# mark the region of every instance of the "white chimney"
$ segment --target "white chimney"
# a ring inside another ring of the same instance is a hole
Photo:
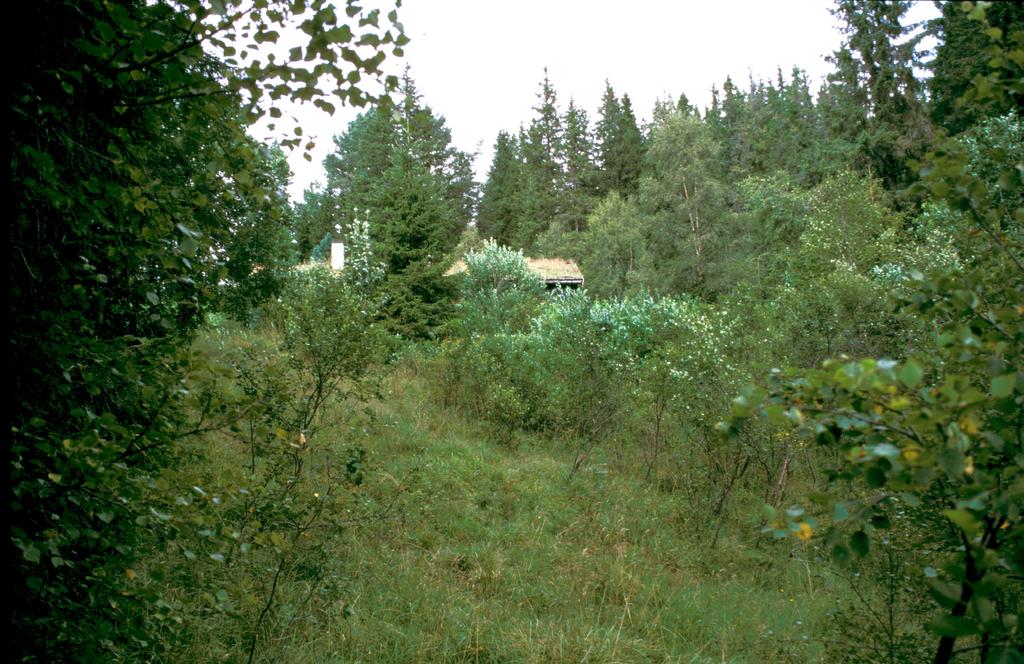
[[[341,242],[331,242],[331,268],[335,270],[343,270],[345,262],[345,245]]]

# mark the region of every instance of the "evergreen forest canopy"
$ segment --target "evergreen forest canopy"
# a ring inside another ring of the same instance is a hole
[[[724,81],[705,110],[681,97],[659,102],[643,126],[628,96],[608,83],[595,119],[571,100],[563,107],[545,71],[529,124],[499,133],[484,184],[411,77],[388,77],[381,66],[408,42],[398,15],[347,2],[48,2],[28,7],[34,27],[9,92],[13,220],[9,227],[11,348],[14,382],[9,453],[14,657],[19,661],[573,661],[685,661],[1024,662],[1021,591],[1024,586],[1024,211],[1024,6],[1020,3],[941,3],[933,58],[923,63],[919,29],[903,24],[910,2],[836,1],[845,37],[820,90],[797,67],[770,80]],[[334,141],[325,185],[290,205],[285,150],[312,148],[297,126],[280,145],[262,145],[246,132],[260,117],[284,124],[281,103],[302,100],[331,112],[340,103],[367,107]],[[547,293],[523,255],[572,257],[586,276],[586,291]],[[346,244],[346,270],[332,272],[325,263],[332,239]],[[286,59],[259,55],[294,33]]]

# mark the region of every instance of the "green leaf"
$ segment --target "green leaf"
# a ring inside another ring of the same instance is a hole
[[[904,364],[897,374],[898,379],[908,388],[912,389],[920,383],[923,377],[923,370],[913,359],[909,359]]]
[[[932,631],[942,636],[947,636],[956,637],[977,634],[981,632],[979,625],[974,621],[963,617],[943,616],[929,622],[927,626]]]
[[[1016,384],[1017,376],[1015,372],[993,378],[991,384],[991,393],[994,398],[1003,398],[1009,396],[1013,393]]]
[[[900,499],[910,507],[919,507],[922,503],[921,499],[917,496],[913,494],[909,493],[900,494]]]
[[[172,517],[170,514],[162,512],[150,506],[150,513],[162,521],[169,521]]]
[[[876,488],[884,486],[887,480],[886,473],[880,468],[876,466],[873,466],[866,471],[865,476],[865,480],[868,484],[868,485]]]
[[[769,423],[773,425],[783,425],[787,423],[787,421],[784,415],[785,408],[781,405],[776,404],[772,404],[765,407],[764,411]]]
[[[936,458],[939,467],[950,477],[959,477],[964,473],[966,466],[965,458],[962,450],[956,447],[948,446],[943,448],[937,453]]]
[[[961,586],[957,584],[934,577],[927,577],[926,582],[932,596],[939,605],[944,608],[950,609],[956,605],[960,600],[961,594]]]
[[[977,518],[967,510],[959,509],[955,510],[946,510],[942,513],[966,534],[971,537],[977,534],[980,529],[980,524]]]
[[[176,227],[180,232],[188,237],[197,238],[202,234],[198,231],[194,231],[181,223],[177,223]]]
[[[993,647],[985,661],[985,664],[1024,664],[1024,653],[1019,647],[1015,647],[1011,645],[1001,645]]]
[[[850,539],[850,548],[860,557],[866,556],[870,548],[870,540],[867,534],[862,530],[853,533]]]
[[[253,39],[258,43],[276,43],[280,36],[278,32],[270,30],[272,31],[257,32]]]
[[[28,562],[37,563],[40,561],[41,557],[40,551],[35,546],[30,544],[30,545],[22,547],[23,558]]]
[[[869,451],[876,456],[892,459],[898,458],[900,455],[900,449],[888,442],[883,442],[868,447]]]

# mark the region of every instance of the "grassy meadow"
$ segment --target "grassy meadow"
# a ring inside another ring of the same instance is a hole
[[[625,442],[598,447],[578,472],[572,473],[575,446],[567,442],[517,431],[510,439],[452,409],[439,408],[429,361],[416,357],[402,361],[383,379],[378,398],[361,410],[340,401],[325,412],[326,427],[308,444],[294,494],[320,494],[331,481],[330,464],[356,445],[364,451],[361,484],[348,486],[333,507],[341,516],[278,550],[287,562],[259,628],[257,662],[782,662],[830,661],[836,652],[871,654],[872,641],[844,641],[834,628],[838,615],[858,602],[855,587],[829,567],[818,543],[761,534],[763,499],[750,487],[741,487],[717,519],[699,510],[685,492],[646,479],[635,451]],[[193,641],[180,655],[182,660],[237,661],[266,602],[278,560],[267,547],[214,566],[205,583],[243,591],[204,614]],[[250,461],[245,446],[218,433],[199,444],[205,450],[195,458],[211,485],[230,484]],[[196,467],[180,470],[193,477]]]

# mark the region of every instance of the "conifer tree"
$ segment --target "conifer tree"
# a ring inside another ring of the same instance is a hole
[[[594,204],[593,187],[596,174],[593,158],[594,147],[590,132],[589,121],[585,110],[576,106],[571,98],[564,119],[565,129],[565,178],[564,201],[562,213],[562,229],[578,232],[584,229],[587,215],[593,210]]]
[[[631,195],[637,192],[639,178],[642,172],[645,149],[643,136],[640,130],[628,95],[624,94],[622,98],[622,114],[620,118],[620,122],[617,151],[616,177],[618,188],[624,195]]]
[[[722,124],[722,112],[719,89],[713,84],[711,90],[711,102],[705,111],[704,120],[715,131],[717,131],[716,125]]]
[[[535,174],[543,179],[544,184],[556,190],[562,183],[564,156],[563,127],[557,104],[557,95],[551,83],[545,68],[537,105],[532,109],[536,114],[527,132],[528,141],[524,148],[526,161]]]
[[[622,108],[610,83],[606,79],[606,85],[595,130],[595,139],[598,162],[600,170],[597,186],[598,194],[602,197],[617,187],[613,175],[615,168],[618,130],[621,125]]]
[[[785,169],[796,182],[807,184],[817,184],[822,175],[833,171],[829,160],[819,158],[815,151],[814,147],[827,140],[827,137],[818,131],[817,110],[811,94],[807,74],[798,67],[793,66],[788,84],[783,82],[780,71],[780,85],[785,85],[779,91],[783,131],[789,138],[789,143],[783,148],[777,151],[779,156],[789,164]]]
[[[443,275],[447,266],[446,257],[455,245],[462,226],[458,211],[447,199],[443,181],[408,154],[398,153],[393,164],[381,177],[368,194],[366,214],[374,244],[374,256],[384,264],[385,273],[382,289],[386,297],[384,307],[389,325],[394,332],[406,338],[427,338],[444,322],[451,297],[450,287]]]
[[[728,76],[723,84],[722,121],[713,126],[715,138],[722,148],[720,166],[736,181],[750,174],[752,153],[748,128],[750,122],[746,97]]]
[[[476,225],[482,238],[493,238],[500,244],[509,247],[517,234],[516,229],[522,213],[524,177],[521,150],[517,138],[502,130],[498,135],[494,148],[494,155],[486,183],[483,188]]]
[[[957,103],[958,99],[971,88],[975,77],[989,73],[985,51],[991,44],[990,38],[978,28],[977,21],[971,19],[959,2],[941,3],[942,14],[935,25],[939,40],[931,66],[933,75],[929,81],[931,100],[931,116],[934,122],[953,134],[959,133],[987,116],[988,109],[975,102]],[[1024,1],[995,2],[986,9],[986,19],[991,27],[999,30],[1001,38],[1024,29]]]
[[[335,138],[336,149],[325,161],[328,184],[323,196],[310,194],[300,216],[304,224],[295,232],[301,243],[317,241],[322,234],[352,228],[356,219],[368,223],[373,255],[383,263],[386,275],[381,286],[387,302],[385,310],[394,331],[404,336],[421,337],[429,335],[440,323],[444,314],[445,287],[441,280],[444,257],[455,245],[476,208],[476,188],[472,174],[472,157],[454,147],[444,119],[425,105],[407,69],[402,81],[399,100],[385,99],[350,123],[347,133]]]
[[[344,226],[354,217],[354,212],[367,206],[366,198],[378,179],[394,164],[399,154],[409,156],[424,166],[428,172],[442,180],[446,200],[457,209],[462,223],[468,223],[475,209],[477,192],[472,170],[472,157],[454,146],[444,117],[434,113],[430,107],[424,104],[407,69],[402,81],[401,96],[398,101],[385,97],[374,107],[351,122],[345,132],[334,139],[335,149],[324,161],[327,178],[326,194],[333,199],[331,207],[335,217],[322,232],[328,232],[337,224]],[[310,232],[310,237],[318,237],[318,233]]]
[[[336,226],[346,227],[355,217],[357,211],[365,208],[367,204],[366,198],[375,183],[391,165],[398,141],[394,103],[390,98],[383,98],[378,104],[349,123],[346,132],[334,137],[335,150],[324,159],[327,182],[323,201],[318,203],[320,213],[315,217],[322,226],[307,228],[302,236],[315,244],[324,234],[333,232]],[[300,254],[306,256],[313,247],[300,245]]]
[[[917,47],[923,34],[914,34],[915,26],[905,26],[901,23],[912,3],[906,0],[897,2],[862,2],[855,0],[839,0],[833,13],[845,22],[844,32],[847,38],[834,60],[839,68],[837,74],[848,94],[853,92],[856,99],[864,104],[865,130],[856,137],[857,150],[872,175],[879,177],[890,189],[900,190],[914,179],[909,166],[909,160],[921,157],[930,139],[931,128],[921,97],[921,86],[914,74],[914,68],[920,64],[920,54]]]
[[[636,193],[638,179],[642,168],[644,149],[643,138],[636,121],[628,96],[624,95],[620,103],[611,85],[607,80],[595,133],[597,153],[600,170],[597,186],[597,193],[602,196],[612,191],[617,191],[624,195]]]
[[[685,93],[680,93],[679,97],[676,103],[676,110],[682,114],[688,116],[698,116],[699,112],[697,108],[692,105],[688,97]]]
[[[397,135],[400,151],[411,156],[435,175],[444,180],[445,196],[458,210],[461,219],[465,224],[471,219],[475,209],[477,192],[473,177],[472,156],[458,149],[452,144],[451,131],[446,124],[445,118],[434,113],[430,106],[424,104],[407,67],[402,80],[402,98],[397,119],[398,129]]]
[[[832,159],[843,165],[867,170],[867,165],[857,151],[862,135],[866,132],[868,121],[866,92],[859,84],[857,67],[853,56],[848,47],[842,47],[828,58],[835,68],[819,89],[817,110],[819,131],[829,138]]]
[[[522,148],[524,177],[522,214],[517,225],[513,247],[529,250],[538,236],[547,229],[560,211],[561,193],[564,187],[564,168],[565,158],[562,123],[557,104],[557,95],[549,79],[546,68],[538,98],[538,105],[534,107],[535,116],[527,130],[519,135]]]
[[[752,81],[746,104],[747,121],[741,126],[744,144],[751,146],[752,153],[743,176],[771,176],[780,171],[785,172],[794,182],[811,182],[821,178],[819,173],[831,171],[829,163],[818,163],[811,153],[814,145],[825,138],[816,136],[817,119],[806,76],[799,68],[794,67],[787,82],[781,68],[777,69],[775,84],[770,84],[764,81]]]

